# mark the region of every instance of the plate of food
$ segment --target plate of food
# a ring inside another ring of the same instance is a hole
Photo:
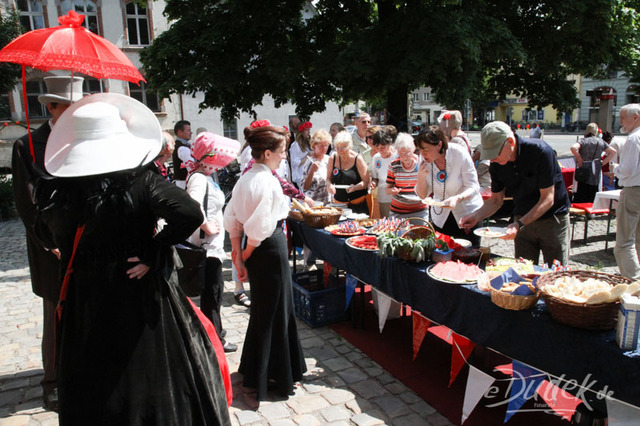
[[[378,220],[371,226],[367,232],[371,234],[384,234],[392,232],[395,232],[399,224],[403,220],[396,218],[392,218],[390,219],[384,218]]]
[[[349,188],[351,186],[349,185],[344,185],[338,184],[334,184],[334,188],[339,189],[345,189],[345,190]]]
[[[474,230],[474,234],[481,237],[492,238],[498,238],[506,236],[506,228],[496,227],[481,227]]]
[[[341,222],[335,229],[328,230],[332,235],[341,236],[353,236],[360,235],[365,233],[365,229],[356,222],[353,221]]]
[[[428,197],[422,200],[426,205],[434,207],[445,207],[450,208],[449,204],[443,201],[437,200],[430,197]]]
[[[474,264],[468,264],[458,261],[448,261],[446,262],[440,262],[428,267],[426,271],[429,276],[434,279],[443,282],[454,284],[474,284],[486,273]]]
[[[374,235],[363,235],[351,237],[346,240],[346,244],[350,247],[357,250],[368,251],[378,251],[377,241],[377,237]]]
[[[419,202],[423,200],[418,196],[414,194],[398,194],[403,198],[406,200],[415,202]]]

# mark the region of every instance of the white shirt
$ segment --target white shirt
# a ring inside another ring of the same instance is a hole
[[[261,163],[256,163],[249,171],[242,175],[234,187],[232,197],[224,213],[224,227],[232,238],[241,237],[243,233],[247,236],[248,244],[255,246],[259,246],[261,242],[272,235],[275,230],[278,221],[287,217],[289,210],[287,197],[283,194],[282,189],[277,179],[273,175],[269,167]]]
[[[426,165],[428,172],[426,177],[427,181],[428,194],[434,193],[433,198],[442,201],[454,195],[460,195],[467,198],[458,202],[454,209],[430,207],[431,217],[434,224],[441,228],[444,226],[450,212],[452,212],[457,223],[464,216],[472,213],[484,205],[480,192],[477,176],[473,162],[466,148],[456,144],[449,144],[445,156],[447,177],[444,183],[437,180],[438,168],[434,163]],[[433,179],[433,188],[431,188],[432,178],[432,169],[434,174]]]
[[[614,169],[614,174],[618,177],[620,186],[626,187],[635,186],[640,186],[640,126],[630,133],[621,149],[619,154],[620,162]]]
[[[240,162],[241,172],[244,172],[245,169],[252,158],[251,152],[252,152],[251,146],[247,145],[240,155]]]
[[[626,140],[626,138],[622,136],[614,136],[610,144],[610,147],[614,149],[617,153],[612,157],[610,161],[614,163],[618,163],[620,162],[620,158],[619,154]]]
[[[190,142],[180,138],[176,138],[176,139],[181,141],[189,146],[182,146],[178,148],[178,152],[177,155],[183,163],[192,160],[191,154],[190,153]]]
[[[389,164],[397,158],[397,153],[389,156],[388,158],[383,158],[379,152],[373,156],[372,162],[371,173],[372,179],[378,179],[378,202],[383,203],[391,203],[393,195],[386,193],[387,182],[386,183]]]
[[[217,220],[220,227],[220,233],[213,235],[205,235],[203,239],[200,238],[200,228],[196,229],[193,234],[189,237],[189,242],[195,245],[204,247],[207,252],[207,257],[216,257],[222,262],[227,258],[224,249],[224,237],[225,233],[222,225],[223,219],[222,208],[224,205],[225,198],[224,194],[213,180],[211,176],[206,176],[202,173],[194,173],[187,177],[186,189],[190,196],[199,203],[204,217],[203,224],[213,219]],[[207,212],[204,211],[204,198],[207,193],[207,185],[208,189]]]
[[[309,150],[303,151],[300,147],[299,143],[296,140],[290,147],[289,155],[291,164],[291,175],[292,182],[301,187],[301,182],[303,171],[302,166],[302,162],[307,155],[312,152]]]

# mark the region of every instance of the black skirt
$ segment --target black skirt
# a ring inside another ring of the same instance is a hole
[[[246,265],[251,285],[252,303],[250,317],[239,368],[239,372],[244,375],[243,386],[257,388],[257,400],[266,400],[268,388],[283,396],[292,395],[294,382],[301,380],[306,367],[302,350],[299,340],[294,314],[291,273],[287,253],[286,239],[281,227],[277,227],[273,235],[262,242],[247,260]]]

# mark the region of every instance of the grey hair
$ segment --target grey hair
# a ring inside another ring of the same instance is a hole
[[[628,104],[621,107],[620,112],[624,111],[629,115],[636,115],[640,116],[640,104],[636,103],[630,103],[632,104]]]
[[[346,131],[341,131],[337,133],[333,141],[334,148],[335,147],[348,145],[348,148],[351,148],[353,144],[352,136],[349,132],[345,130]]]
[[[394,143],[395,149],[399,150],[403,148],[409,148],[412,152],[416,149],[413,137],[409,134],[401,131],[398,135]]]
[[[463,121],[461,112],[457,110],[444,110],[437,119],[439,125],[445,132],[449,136],[451,130],[457,129],[458,130],[460,129]],[[444,115],[449,113],[450,117],[449,120],[444,120]]]
[[[170,143],[175,144],[175,142],[173,136],[168,132],[163,130],[162,135],[162,146],[161,150],[165,150]]]

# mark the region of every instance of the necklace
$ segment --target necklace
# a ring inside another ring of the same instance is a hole
[[[446,168],[446,157],[444,160],[444,169],[439,171],[438,172],[436,178],[439,182],[443,183],[442,200],[443,202],[445,198],[446,188],[447,173]],[[436,175],[434,169],[434,165],[435,161],[431,163],[431,182],[432,194],[435,195],[434,180],[434,175]],[[435,207],[431,206],[435,214],[439,215],[442,214],[444,207],[440,207],[440,211],[437,211]]]

